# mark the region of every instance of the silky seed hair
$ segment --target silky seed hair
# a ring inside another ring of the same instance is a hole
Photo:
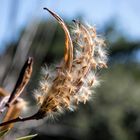
[[[56,68],[43,67],[41,72],[42,76],[40,80],[38,88],[35,91],[35,95],[40,108],[38,112],[44,116],[50,117],[54,117],[63,113],[64,111],[69,110],[74,111],[77,107],[80,102],[85,103],[91,98],[95,88],[99,85],[99,81],[97,75],[99,69],[106,68],[107,58],[107,54],[105,44],[103,39],[97,35],[95,27],[89,25],[85,25],[79,22],[74,20],[74,24],[70,35],[68,28],[62,19],[58,15],[46,8],[58,22],[64,31],[66,40],[65,41],[65,50],[64,59],[60,65],[55,67]]]

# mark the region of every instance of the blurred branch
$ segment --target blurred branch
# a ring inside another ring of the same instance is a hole
[[[13,71],[13,68],[15,65],[20,68],[21,66],[24,62],[26,58],[30,48],[33,40],[37,31],[39,24],[39,22],[37,22],[34,24],[33,25],[34,21],[35,20],[32,20],[25,30],[25,31],[20,41],[18,47],[17,45],[16,50],[12,63],[8,64],[10,65],[8,66],[7,67],[4,74],[3,75],[3,79],[2,77],[1,83],[2,85],[6,84],[7,79],[10,80],[8,79]],[[20,64],[19,62],[20,59]]]

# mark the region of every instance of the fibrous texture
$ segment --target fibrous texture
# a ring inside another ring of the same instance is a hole
[[[58,21],[62,27],[65,33],[66,39],[66,48],[64,60],[62,64],[54,70],[50,69],[46,67],[42,69],[42,78],[40,82],[39,89],[35,90],[35,94],[38,102],[41,106],[39,110],[40,113],[48,117],[63,113],[63,111],[67,110],[71,110],[73,111],[77,106],[79,102],[81,102],[85,103],[89,100],[92,95],[93,89],[94,88],[99,84],[96,74],[99,68],[100,69],[106,67],[107,57],[107,55],[105,47],[104,40],[96,35],[96,31],[94,27],[88,25],[84,25],[78,22],[79,21],[74,21],[74,26],[72,30],[71,36],[63,20],[57,15],[51,11],[47,9]],[[74,47],[74,52],[73,49],[73,45]]]
[[[39,110],[34,114],[28,117],[23,118],[19,116],[16,118],[9,120],[9,118],[4,121],[0,126],[8,125],[12,123],[25,121],[37,119],[35,120],[41,119],[45,117],[54,117],[62,113],[66,110],[71,110],[71,111],[75,110],[80,102],[86,103],[92,96],[94,89],[99,83],[97,76],[99,70],[107,67],[106,62],[107,64],[107,54],[105,45],[104,40],[97,35],[95,27],[88,25],[81,24],[79,21],[73,21],[74,25],[71,32],[71,35],[64,21],[56,14],[47,8],[43,8],[46,10],[56,19],[64,31],[65,35],[65,49],[64,58],[62,62],[57,66],[53,68],[43,67],[41,72],[42,76],[40,80],[38,88],[35,90],[35,94],[37,101],[39,105]],[[32,58],[29,58],[23,67],[16,85],[10,97],[11,98],[5,98],[0,106],[3,106],[3,102],[5,104],[4,108],[9,107],[16,101],[17,101],[20,95],[24,88],[27,84],[30,78],[32,72],[32,68],[33,62]],[[1,111],[4,109],[2,107]],[[10,112],[11,115],[11,109]]]
[[[42,68],[42,77],[40,81],[39,87],[35,91],[35,95],[40,106],[39,113],[49,117],[63,113],[66,110],[75,110],[80,102],[86,103],[91,97],[94,89],[99,83],[97,76],[98,70],[102,68],[106,68],[107,56],[105,44],[103,39],[97,36],[95,28],[89,25],[85,25],[78,22],[79,21],[74,21],[74,25],[70,34],[68,29],[63,20],[57,15],[50,10],[46,9],[55,17],[63,29],[65,33],[66,38],[64,59],[60,65],[53,69],[46,67]]]

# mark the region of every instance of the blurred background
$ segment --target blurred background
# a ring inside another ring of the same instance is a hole
[[[0,64],[0,86],[4,88],[10,93],[13,89],[18,77],[18,75],[24,63],[28,56],[34,56],[34,68],[32,77],[27,87],[24,91],[23,96],[26,101],[28,101],[29,108],[22,114],[25,115],[32,114],[35,110],[36,103],[34,98],[33,91],[37,87],[40,74],[40,68],[45,64],[50,65],[60,61],[63,57],[64,49],[64,35],[63,31],[58,24],[47,12],[43,10],[43,7],[47,7],[59,14],[67,24],[70,29],[72,24],[72,19],[78,19],[85,23],[89,23],[95,26],[99,35],[103,36],[105,39],[108,47],[109,59],[108,69],[104,70],[100,72],[100,77],[102,81],[101,86],[97,88],[93,99],[85,105],[80,105],[78,110],[74,112],[67,112],[62,116],[57,118],[53,121],[42,120],[16,124],[12,132],[6,137],[14,137],[23,136],[27,134],[31,134],[38,133],[38,136],[33,139],[48,140],[126,140],[140,140],[140,56],[140,0],[80,0],[39,0],[1,0],[0,3],[1,6],[0,11]]]

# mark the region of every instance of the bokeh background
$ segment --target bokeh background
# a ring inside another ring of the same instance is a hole
[[[60,61],[63,57],[64,47],[64,34],[62,30],[56,22],[47,12],[43,10],[43,7],[47,7],[58,13],[66,22],[70,29],[72,24],[72,19],[78,19],[86,23],[86,22],[96,26],[97,32],[105,38],[108,47],[109,59],[108,69],[101,71],[99,75],[102,81],[101,86],[97,88],[93,99],[85,105],[81,104],[76,112],[68,112],[52,121],[42,120],[16,124],[12,132],[7,137],[7,139],[30,134],[38,133],[38,136],[33,139],[48,140],[126,140],[140,140],[140,1],[138,0],[69,0],[6,0],[1,0],[0,3],[0,78],[0,86],[4,88],[9,92],[12,91],[18,77],[20,70],[28,56],[34,56],[34,71],[30,82],[24,91],[23,96],[24,99],[29,102],[27,110],[22,114],[25,115],[32,114],[36,109],[36,104],[33,93],[34,89],[37,87],[40,75],[40,68],[45,64],[50,65]]]

